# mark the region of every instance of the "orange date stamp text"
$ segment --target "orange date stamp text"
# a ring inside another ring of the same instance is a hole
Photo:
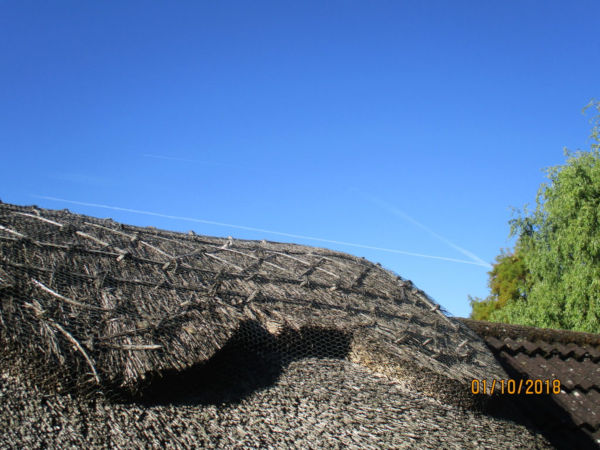
[[[471,383],[471,393],[475,395],[480,394],[487,394],[491,395],[495,393],[499,394],[518,395],[523,394],[527,395],[558,394],[561,392],[561,385],[560,380],[556,379],[551,380],[533,379],[525,379],[517,380],[513,379],[487,380],[483,379],[481,380],[473,379]]]

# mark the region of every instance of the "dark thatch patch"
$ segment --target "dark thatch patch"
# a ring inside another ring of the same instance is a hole
[[[480,338],[465,326],[446,315],[436,303],[409,282],[371,262],[343,253],[298,245],[217,238],[137,227],[62,211],[0,204],[0,363],[25,376],[45,391],[90,395],[123,392],[135,395],[162,376],[207,364],[229,345],[274,354],[284,363],[308,356],[345,358],[400,381],[415,390],[443,400],[466,405],[476,405],[480,400],[469,393],[471,379],[503,379],[507,376]]]

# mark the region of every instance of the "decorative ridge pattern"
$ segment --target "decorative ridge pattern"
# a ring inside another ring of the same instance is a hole
[[[467,404],[480,401],[467,390],[471,380],[506,376],[478,335],[445,314],[439,304],[404,279],[362,258],[329,250],[292,244],[210,237],[132,226],[72,213],[0,203],[0,345],[0,360],[31,374],[31,379],[49,388],[88,393],[124,390],[137,394],[152,379],[168,371],[184,371],[208,362],[233,342],[254,352],[272,352],[289,361],[310,354],[337,355],[388,376],[412,384],[414,388],[435,398]]]

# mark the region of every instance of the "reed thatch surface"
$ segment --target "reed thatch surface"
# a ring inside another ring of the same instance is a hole
[[[51,396],[46,398],[24,381],[0,375],[0,448],[28,448],[282,448],[320,449],[443,448],[450,449],[483,448],[503,449],[510,448],[553,448],[544,437],[520,424],[442,403],[405,388],[385,377],[378,377],[363,367],[341,359],[321,358],[307,358],[290,363],[273,385],[253,393],[240,402],[224,404],[213,402],[186,402],[182,404],[167,403],[150,406],[137,404],[109,404],[103,401],[86,402],[78,401],[71,396]]]
[[[271,353],[288,362],[309,356],[342,357],[399,380],[413,389],[447,401],[468,405],[476,400],[469,390],[471,379],[506,379],[506,375],[478,335],[442,311],[440,306],[406,280],[366,260],[343,253],[299,245],[208,237],[119,224],[109,219],[100,219],[59,211],[0,203],[0,364],[30,378],[35,385],[46,391],[91,394],[126,391],[135,394],[162,373],[181,372],[208,362],[227,345],[239,344],[248,350]]]

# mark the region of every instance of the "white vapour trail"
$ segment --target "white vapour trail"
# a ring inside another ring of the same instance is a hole
[[[355,189],[352,189],[357,192],[364,198],[391,213],[408,221],[414,225],[422,229],[439,240],[473,260],[473,263],[488,268],[492,268],[491,265],[471,252],[457,245],[451,241],[435,232],[426,226],[416,220],[401,210],[386,202],[376,197],[371,196]]]
[[[71,204],[114,210],[171,219],[219,226],[288,237],[341,245],[359,248],[374,250],[411,256],[441,260],[458,263],[476,265],[481,265],[481,263],[453,258],[409,252],[395,249],[384,248],[360,244],[346,242],[288,233],[232,224],[180,216],[169,215],[160,213],[100,204],[76,201],[47,196],[35,195],[31,197]]]

